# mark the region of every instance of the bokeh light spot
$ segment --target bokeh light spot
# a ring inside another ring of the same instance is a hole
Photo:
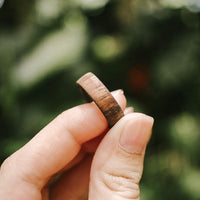
[[[120,40],[119,39],[112,36],[105,35],[97,38],[93,41],[92,48],[93,51],[95,56],[100,59],[103,60],[108,61],[113,59],[117,57],[123,50],[123,46]]]

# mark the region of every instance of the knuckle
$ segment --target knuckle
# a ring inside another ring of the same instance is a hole
[[[121,174],[108,171],[106,172],[101,172],[101,176],[102,182],[106,188],[110,190],[111,191],[115,192],[122,197],[126,199],[139,199],[139,196],[140,192],[138,182],[139,184],[140,177],[139,173],[131,172],[130,172],[126,174]]]

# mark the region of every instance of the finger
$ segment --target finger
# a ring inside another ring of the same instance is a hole
[[[83,199],[85,200],[88,199],[89,181],[90,168],[92,160],[92,155],[87,156],[85,160],[78,165],[73,168],[65,173],[56,183],[55,185],[52,185],[50,192],[50,199],[55,200],[64,200],[68,199],[72,200]]]
[[[85,191],[87,191],[89,172],[88,174],[90,168],[88,164],[87,170],[86,173],[83,166],[82,168],[82,163],[80,166],[76,167],[72,170],[66,172],[64,176],[57,182],[56,181],[56,186],[52,188],[51,197],[56,200],[58,196],[58,194],[63,194],[59,196],[59,200],[69,198],[73,200],[74,199],[78,199],[83,196],[85,196]],[[106,134],[106,131],[105,133],[100,135],[93,139],[83,144],[82,148],[84,152],[90,153],[94,153],[96,150],[99,144],[103,138]],[[127,107],[124,112],[126,113],[124,114],[128,114],[133,112],[133,107]],[[76,159],[71,162],[72,166],[75,163],[77,163],[77,159]],[[77,184],[73,184],[74,180],[77,180],[76,183]],[[80,178],[80,173],[82,174],[81,177],[81,181]],[[71,182],[70,178],[71,180],[73,176],[73,179]],[[76,185],[76,188],[73,186]]]
[[[22,180],[37,186],[38,188],[42,188],[44,185],[52,175],[59,171],[76,156],[81,148],[81,144],[101,134],[106,130],[108,125],[106,119],[94,103],[90,103],[75,107],[64,112],[49,124],[41,131],[28,143],[22,148],[7,159],[3,164],[1,168],[1,174],[6,174],[4,183],[10,184],[11,183],[15,185],[19,183],[20,180]],[[114,96],[122,108],[125,109],[126,105],[126,101],[125,97],[120,90],[113,93]]]
[[[127,115],[118,122],[108,133],[104,138],[100,144],[95,154],[92,165],[91,174],[89,200],[98,200],[102,199],[107,200],[114,200],[139,199],[139,187],[138,185],[142,174],[145,149],[151,135],[151,131],[153,123],[153,118],[147,116],[142,114],[136,113],[131,114]]]
[[[62,173],[72,168],[76,165],[80,163],[85,157],[86,156],[86,152],[81,149],[77,155],[68,163],[67,164],[66,166],[59,171],[58,170],[58,174]]]
[[[94,153],[96,150],[101,141],[106,134],[107,132],[106,130],[105,132],[93,139],[89,141],[88,141],[82,145],[83,152],[84,151],[87,153]]]
[[[42,191],[42,200],[49,200],[50,196],[49,192],[51,187],[49,186],[57,184],[55,185],[57,185],[59,179],[59,182],[61,182],[60,179],[64,179],[62,178],[66,176],[65,175],[69,170],[70,175],[73,170],[72,171],[73,166],[76,170],[77,167],[74,167],[79,165],[79,163],[85,162],[84,159],[86,159],[88,157],[88,153],[87,155],[85,151],[80,150],[77,156],[64,167],[64,168],[57,172],[57,174],[56,174],[52,177],[51,178],[42,190],[41,193]],[[85,186],[84,184],[83,187]],[[62,182],[63,184],[63,181]]]
[[[101,141],[107,132],[106,130],[105,133],[100,135],[93,139],[84,143],[82,147],[85,152],[92,153],[90,152],[94,153],[96,150]],[[126,115],[134,112],[134,108],[132,107],[128,107],[124,110],[124,114]]]

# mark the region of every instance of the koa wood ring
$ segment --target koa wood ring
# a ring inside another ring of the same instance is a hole
[[[95,103],[99,108],[107,120],[110,128],[121,118],[125,115],[124,114],[121,108],[117,102],[109,91],[105,86],[93,73],[89,72],[84,75],[79,79],[78,79],[76,83],[80,88],[82,94],[83,94],[87,101],[92,102],[90,101],[94,101]]]

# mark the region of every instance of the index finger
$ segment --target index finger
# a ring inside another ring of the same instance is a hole
[[[66,111],[61,114],[56,118],[42,130],[29,142],[22,148],[13,154],[2,166],[1,171],[9,171],[6,177],[8,182],[12,182],[20,178],[30,183],[35,185],[41,189],[44,185],[52,175],[59,171],[77,155],[80,149],[82,144],[87,141],[94,138],[104,132],[107,128],[108,124],[105,118],[101,112],[94,103],[88,103],[73,108]],[[124,95],[122,91],[119,90],[113,93],[114,97],[122,108],[124,110],[126,106],[126,100]]]

